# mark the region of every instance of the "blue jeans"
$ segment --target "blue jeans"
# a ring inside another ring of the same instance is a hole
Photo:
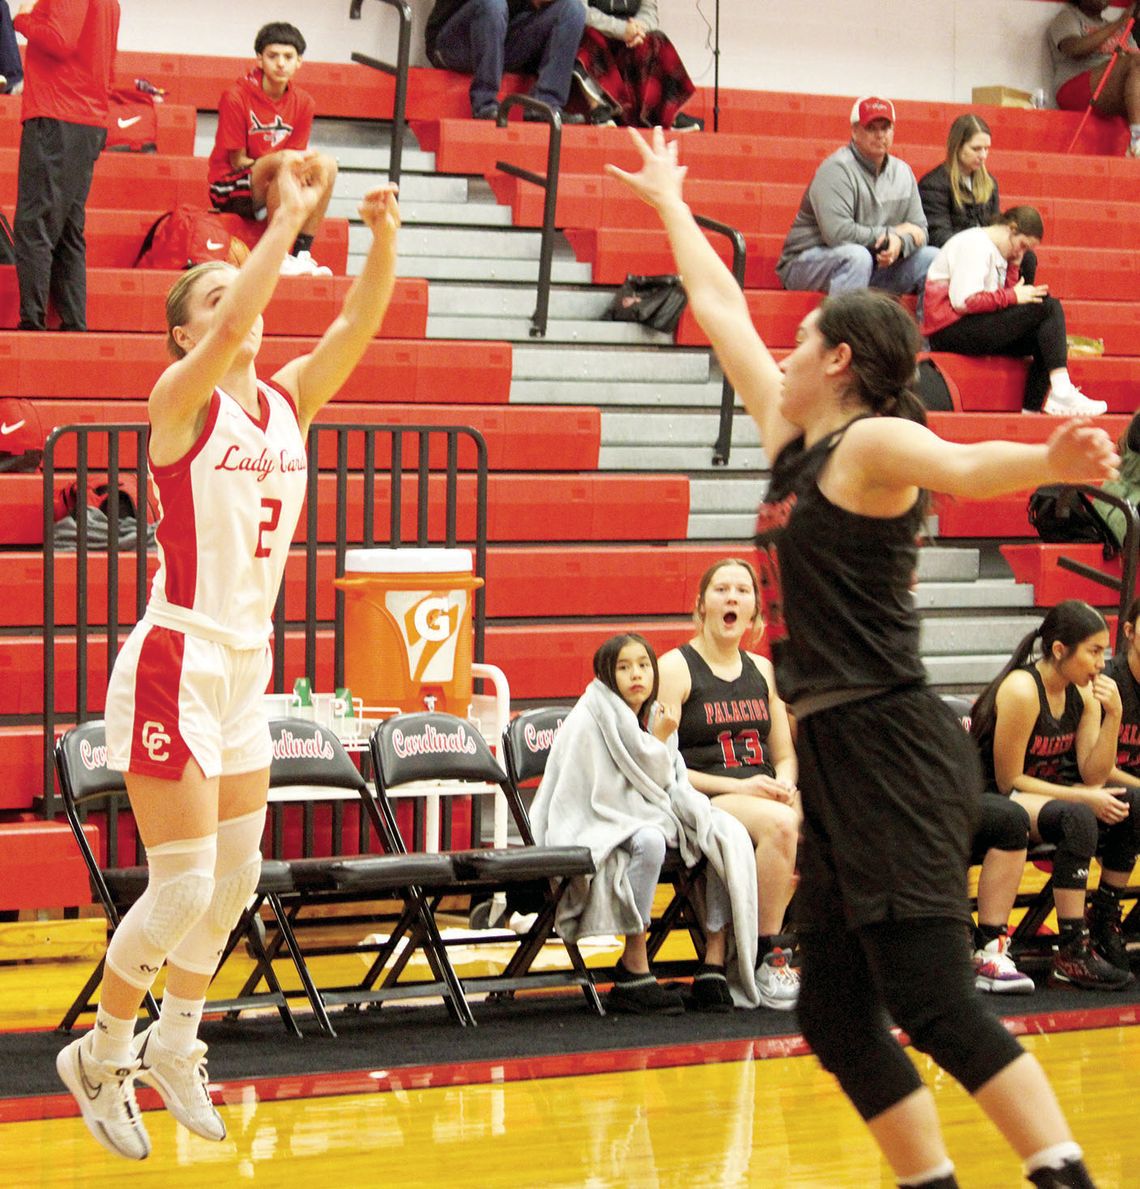
[[[532,96],[560,112],[568,100],[573,66],[585,24],[585,6],[578,0],[556,0],[538,9],[529,9],[509,18],[507,0],[469,0],[438,30],[432,62],[438,67],[473,74],[470,90],[472,114],[483,113],[496,104],[504,71],[537,74]]]
[[[808,248],[787,262],[781,274],[781,281],[786,289],[800,291],[823,291],[831,295],[866,287],[881,289],[897,294],[917,293],[919,297],[919,320],[926,274],[938,251],[927,244],[905,258],[901,258],[887,268],[878,268],[869,248],[854,244],[842,244],[832,247]]]
[[[7,78],[7,87],[3,89],[9,91],[23,79],[23,69],[9,6],[5,0],[0,0],[0,72]]]

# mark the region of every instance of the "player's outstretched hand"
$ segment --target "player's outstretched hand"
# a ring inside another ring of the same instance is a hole
[[[688,169],[678,164],[678,144],[676,140],[666,143],[664,132],[660,127],[653,128],[650,143],[646,141],[639,131],[631,127],[628,131],[642,159],[642,168],[636,173],[629,173],[612,164],[605,165],[606,173],[624,182],[644,201],[659,210],[681,199],[683,181]]]
[[[394,236],[402,223],[397,198],[398,186],[388,183],[371,190],[365,194],[358,209],[362,220],[375,236],[383,234]]]
[[[290,161],[287,168],[279,169],[275,179],[278,190],[279,208],[284,210],[288,215],[302,222],[316,209],[322,198],[322,191],[311,169],[310,157],[315,156],[315,150]]]
[[[1071,483],[1094,483],[1117,477],[1120,458],[1109,435],[1087,418],[1075,418],[1064,423],[1050,436],[1047,446],[1050,468],[1056,480]]]

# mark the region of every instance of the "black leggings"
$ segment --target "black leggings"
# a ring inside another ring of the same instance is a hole
[[[1122,799],[1129,805],[1129,815],[1123,821],[1110,825],[1099,822],[1089,805],[1057,799],[1046,803],[1038,813],[1037,832],[1043,840],[1055,845],[1057,849],[1053,857],[1053,885],[1060,889],[1084,889],[1087,885],[1090,862],[1094,854],[1099,854],[1104,868],[1117,873],[1130,874],[1140,851],[1140,790],[1129,788]]]
[[[1041,302],[1010,306],[999,310],[964,315],[959,320],[929,336],[931,347],[935,350],[975,356],[982,355],[1031,356],[1032,360],[1027,376],[1023,399],[1023,408],[1040,411],[1049,390],[1049,371],[1066,366],[1067,356],[1066,324],[1063,308],[1056,298],[1047,295]]]
[[[802,1031],[824,1067],[834,1074],[863,1119],[870,1121],[924,1085],[917,1072],[890,1031],[887,1013],[905,1031],[914,1047],[928,1054],[973,1094],[1024,1051],[985,1005],[976,989],[967,932],[957,919],[930,918],[878,923],[851,930],[841,928],[812,930],[799,935],[803,966],[798,1016]]]

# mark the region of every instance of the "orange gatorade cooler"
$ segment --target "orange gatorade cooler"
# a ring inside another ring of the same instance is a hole
[[[356,549],[345,552],[345,575],[334,583],[345,593],[345,684],[369,706],[393,706],[409,712],[433,709],[466,718],[471,703],[473,638],[472,609],[474,593],[484,582],[472,573],[472,555],[468,549],[410,548],[398,549]]]

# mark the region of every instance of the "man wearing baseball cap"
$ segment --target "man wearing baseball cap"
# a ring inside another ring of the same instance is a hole
[[[892,101],[876,96],[857,98],[851,110],[851,141],[821,162],[808,188],[786,239],[776,270],[785,289],[836,293],[867,286],[900,293],[922,293],[925,275],[937,251],[927,243],[927,225],[914,175],[909,166],[891,154],[896,116]]]

